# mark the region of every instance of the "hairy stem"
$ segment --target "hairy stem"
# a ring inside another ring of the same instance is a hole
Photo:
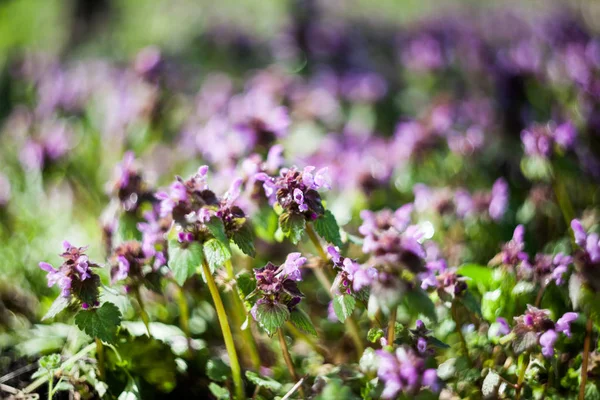
[[[392,346],[395,336],[395,327],[397,312],[397,308],[395,305],[390,311],[389,322],[388,320],[387,342],[388,346]]]
[[[240,323],[238,328],[244,340],[243,341],[249,356],[253,369],[257,371],[260,369],[261,361],[256,341],[250,327],[244,330],[241,329],[240,326],[248,315],[248,311],[245,305],[245,301],[242,294],[238,289],[231,260],[227,260],[225,264],[228,277],[232,286],[232,299],[236,314]]]
[[[180,324],[183,331],[188,341],[192,338],[191,337],[189,326],[189,309],[187,300],[184,291],[179,285],[175,285],[176,289],[176,298],[179,310],[179,314]]]
[[[245,395],[241,373],[241,370],[231,330],[227,316],[220,294],[208,265],[204,256],[202,264],[203,271],[217,314],[225,344],[227,352],[229,356],[234,384],[235,388],[236,398],[243,400]]]
[[[50,371],[48,374],[48,400],[52,400],[53,396],[53,389],[54,373]]]
[[[587,382],[588,372],[588,366],[590,349],[592,332],[593,324],[592,320],[588,315],[588,319],[586,325],[586,333],[584,343],[583,356],[581,370],[581,380],[579,393],[578,400],[584,400],[585,396],[585,387]]]
[[[148,337],[152,336],[151,335],[149,326],[150,320],[148,315],[145,309],[145,306],[140,293],[139,287],[136,286],[133,290],[134,290],[134,294],[139,306],[140,310],[140,315],[143,322],[146,328],[147,334]]]
[[[359,359],[364,351],[364,347],[360,332],[360,328],[352,316],[346,319],[345,324],[352,339],[357,352],[357,356]],[[306,231],[312,243],[323,261],[328,262],[328,257],[321,245],[318,237],[312,226],[309,222],[306,226]],[[331,288],[332,284],[325,271],[320,268],[315,268],[314,271],[317,278],[328,294],[332,298]]]
[[[283,331],[280,327],[278,330],[278,336],[281,349],[283,357],[291,377],[294,382],[298,382],[298,377],[295,370],[288,348]],[[302,387],[299,387],[299,392],[302,398],[306,398]]]
[[[100,380],[104,380],[105,378],[104,352],[103,345],[101,340],[97,338],[95,338],[96,351],[96,355],[98,360],[98,371]]]
[[[535,302],[534,306],[538,309],[540,305],[543,298],[544,292],[545,294],[546,285],[542,284],[538,292]]]

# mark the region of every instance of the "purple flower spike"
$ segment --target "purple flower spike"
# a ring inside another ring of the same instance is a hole
[[[300,254],[302,253],[296,252],[294,253],[290,253],[287,257],[285,262],[283,265],[283,274],[288,276],[286,278],[296,281],[301,281],[301,273],[300,268],[306,263],[307,259]]]
[[[587,235],[585,231],[582,226],[581,222],[577,219],[573,219],[571,222],[571,227],[574,233],[575,241],[580,247],[585,247],[586,242],[587,238]]]

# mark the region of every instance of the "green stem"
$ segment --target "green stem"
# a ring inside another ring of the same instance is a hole
[[[177,285],[175,285],[176,289],[176,296],[179,310],[180,318],[180,324],[182,329],[188,340],[192,339],[189,327],[189,309],[187,300],[183,289]]]
[[[586,333],[584,341],[583,357],[582,361],[581,372],[581,379],[578,400],[584,400],[585,396],[585,389],[587,381],[588,373],[588,366],[590,349],[592,332],[593,326],[592,320],[589,316],[586,325]]]
[[[48,377],[48,400],[52,400],[53,396],[53,386],[54,376],[53,372],[49,372]]]
[[[314,351],[322,356],[326,359],[330,358],[330,354],[328,354],[327,350],[319,346],[312,337],[302,332],[298,329],[291,323],[289,321],[285,323],[287,328],[290,332],[296,339],[301,340],[308,344]]]
[[[527,367],[529,363],[529,354],[527,354],[527,361],[525,361],[525,358],[526,354],[521,354],[519,358],[520,369],[518,377],[517,385],[516,389],[515,400],[519,400],[521,395],[521,391],[523,387],[524,380]]]
[[[346,327],[352,339],[357,352],[357,357],[360,358],[364,351],[364,347],[360,333],[360,328],[354,318],[351,316],[345,320]],[[309,222],[306,226],[306,231],[312,243],[313,244],[322,260],[327,263],[329,261],[327,255],[320,244],[319,239],[311,224]],[[313,270],[317,278],[328,294],[330,298],[334,299],[331,290],[332,282],[331,281],[324,270],[320,268],[315,268]]]
[[[202,269],[212,298],[214,303],[224,340],[227,352],[229,356],[233,378],[236,396],[240,400],[245,399],[245,395],[240,366],[233,338],[225,309],[219,292],[205,257],[204,258],[202,264]]]
[[[456,312],[456,308],[454,303],[452,303],[451,310],[451,314],[456,326],[456,331],[458,335],[463,349],[464,355],[467,359],[470,368],[473,364],[471,360],[469,352],[467,343],[464,336],[462,332],[461,326],[459,322],[458,316]]]
[[[392,346],[394,341],[395,331],[395,327],[397,312],[397,308],[395,305],[390,312],[389,321],[388,321],[387,342],[388,346]]]
[[[96,353],[98,361],[98,368],[99,376],[100,380],[104,380],[105,376],[104,354],[103,345],[101,340],[95,337]]]
[[[555,173],[553,180],[553,189],[562,214],[564,219],[567,226],[570,226],[570,224],[575,215],[573,207],[569,197],[568,191],[560,177]]]
[[[150,322],[149,317],[145,309],[145,306],[141,296],[141,294],[138,286],[135,286],[134,290],[134,294],[139,306],[140,310],[140,315],[143,322],[146,328],[148,338],[149,337],[151,336],[149,325]]]
[[[232,297],[233,303],[238,320],[240,322],[237,326],[244,340],[243,341],[246,348],[254,370],[259,371],[262,363],[259,355],[257,343],[250,327],[249,326],[244,330],[241,329],[241,325],[247,317],[249,312],[246,308],[245,301],[242,294],[238,288],[233,267],[231,260],[227,260],[225,264],[227,274],[232,286]]]
[[[298,377],[296,373],[287,345],[283,331],[280,327],[278,330],[278,336],[280,345],[282,352],[283,357],[291,377],[294,382],[298,382]],[[302,398],[306,398],[302,387],[300,387],[299,392]]]
[[[544,293],[546,288],[546,285],[542,284],[538,292],[535,302],[534,306],[538,309],[540,305],[543,298]]]

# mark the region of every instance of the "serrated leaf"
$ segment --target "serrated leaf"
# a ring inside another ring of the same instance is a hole
[[[231,371],[230,367],[225,364],[222,360],[218,359],[210,359],[206,365],[206,373],[209,378],[210,379],[217,382],[223,382],[227,380],[231,375]]]
[[[245,254],[251,257],[255,257],[254,234],[253,230],[247,221],[242,227],[233,234],[232,239],[238,248]]]
[[[253,226],[256,231],[257,236],[264,240],[268,242],[272,242],[275,234],[278,228],[278,218],[276,214],[271,207],[264,207],[260,209],[253,216],[252,223],[253,221]]]
[[[419,288],[415,288],[406,292],[404,298],[404,302],[410,314],[414,316],[423,315],[429,319],[433,321],[437,321],[437,316],[435,310],[435,305],[431,299],[427,292]]]
[[[584,399],[589,400],[600,400],[600,392],[596,384],[592,382],[588,382],[586,383]]]
[[[296,308],[290,312],[290,322],[297,328],[304,332],[314,336],[318,336],[315,328],[309,316],[302,310],[298,308]]]
[[[352,296],[348,295],[340,295],[333,298],[333,303],[334,311],[337,317],[340,322],[343,322],[351,315],[355,308],[356,304],[356,300]]]
[[[75,317],[75,324],[83,331],[93,338],[97,338],[105,342],[110,343],[114,342],[116,335],[116,333],[121,321],[121,314],[118,308],[113,303],[105,302],[101,307],[87,310],[81,310]]]
[[[340,234],[340,229],[338,224],[333,214],[327,209],[324,214],[313,222],[316,232],[324,239],[328,242],[334,244],[335,246],[342,247],[342,242]]]
[[[231,258],[231,253],[229,247],[219,240],[213,238],[205,242],[203,246],[204,255],[209,266],[211,273],[214,273],[215,270],[220,267],[228,260]]]
[[[375,328],[372,328],[368,331],[367,338],[370,342],[374,343],[378,341],[379,341],[380,338],[384,336],[384,333],[382,329],[373,327]]]
[[[500,376],[493,371],[489,371],[484,380],[482,384],[482,393],[484,397],[491,397],[495,395],[500,384]]]
[[[269,335],[273,335],[285,322],[290,317],[290,313],[286,305],[274,302],[276,303],[262,303],[257,305],[256,314],[259,324],[266,330]]]
[[[203,257],[202,246],[197,242],[188,243],[184,248],[182,245],[175,240],[169,241],[169,251],[168,249],[169,259],[168,266],[171,270],[176,281],[180,286],[184,284],[186,280],[194,274],[203,261]]]
[[[42,320],[50,319],[53,318],[61,312],[68,307],[71,301],[71,297],[66,297],[60,296],[56,298],[47,312],[43,317]]]
[[[279,224],[280,228],[284,235],[290,239],[292,243],[297,244],[301,239],[303,235],[305,230],[306,222],[304,216],[300,214],[286,212],[280,215],[279,220]]]
[[[209,387],[210,392],[214,395],[217,400],[229,400],[230,398],[230,393],[228,389],[224,388],[213,382],[211,382],[208,387]]]
[[[526,332],[523,334],[517,334],[513,342],[513,349],[515,353],[520,354],[526,351],[531,349],[537,345],[538,341],[537,334],[534,332]]]
[[[263,387],[273,392],[278,392],[282,388],[282,384],[268,377],[264,377],[259,375],[252,371],[246,371],[245,374],[248,380],[258,387]]]

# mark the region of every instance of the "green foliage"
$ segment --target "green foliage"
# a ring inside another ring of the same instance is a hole
[[[249,222],[246,222],[242,227],[233,234],[232,239],[239,249],[245,254],[251,257],[255,257],[255,252],[254,239],[255,241],[254,233],[251,226]]]
[[[290,322],[297,328],[304,332],[314,336],[318,336],[316,330],[308,314],[302,310],[296,307],[290,313]]]
[[[213,382],[212,381],[209,385],[209,389],[212,394],[214,395],[217,400],[230,400],[231,397],[228,389],[221,386]]]
[[[206,373],[209,378],[210,379],[217,382],[224,382],[231,377],[231,368],[227,365],[219,358],[214,358],[216,359],[211,359],[207,362],[206,367]]]
[[[119,310],[113,303],[105,302],[98,308],[94,308],[87,310],[81,310],[75,317],[75,322],[78,327],[92,337],[97,338],[108,343],[113,343],[115,340],[117,330],[121,322],[121,314]]]
[[[370,342],[374,343],[378,342],[380,338],[384,337],[384,333],[382,329],[373,327],[368,331],[367,338]]]
[[[226,261],[230,259],[231,255],[230,249],[227,244],[214,238],[205,242],[203,246],[203,251],[212,274],[215,270],[223,266]]]
[[[435,310],[435,306],[433,302],[427,293],[423,290],[419,288],[415,288],[406,292],[403,300],[406,307],[409,312],[412,316],[418,317],[419,315],[423,315],[432,321],[437,321],[437,316]]]
[[[301,240],[305,230],[306,222],[303,215],[294,213],[287,213],[287,212],[280,215],[279,220],[279,226],[285,237],[289,238],[292,243],[297,244]]]
[[[240,290],[244,298],[251,294],[256,288],[256,282],[250,274],[246,272],[242,272],[236,275],[236,280],[238,289]]]
[[[71,297],[67,297],[59,296],[54,301],[51,306],[41,320],[51,319],[67,308],[71,302]]]
[[[289,319],[290,313],[286,305],[274,302],[272,303],[264,303],[258,304],[256,314],[258,322],[267,332],[271,336]]]
[[[197,242],[193,242],[183,245],[172,239],[169,243],[169,261],[168,265],[171,270],[176,281],[180,286],[183,285],[188,278],[195,274],[196,270],[202,265],[203,259],[203,253],[202,246]]]
[[[342,244],[340,233],[340,229],[336,220],[333,214],[328,210],[326,210],[325,213],[313,222],[315,229],[320,236],[328,242],[333,244],[338,247],[342,247],[343,243]]]
[[[262,376],[252,371],[246,371],[245,374],[248,380],[255,385],[269,390],[274,393],[278,392],[282,388],[282,384],[275,380],[271,378]]]
[[[336,295],[333,300],[334,311],[337,317],[340,322],[344,322],[347,318],[351,316],[355,308],[356,304],[356,300],[350,295]]]

